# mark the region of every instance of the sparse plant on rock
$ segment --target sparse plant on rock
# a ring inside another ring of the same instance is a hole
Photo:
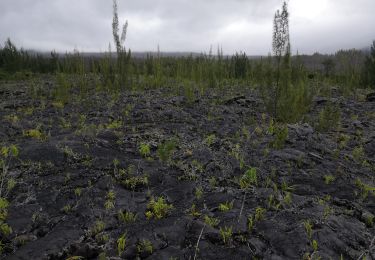
[[[216,138],[215,134],[211,134],[207,136],[204,141],[208,146],[210,146],[214,143]]]
[[[126,223],[131,223],[135,222],[137,218],[137,214],[129,211],[125,211],[119,210],[118,215],[118,219],[123,222]]]
[[[8,173],[9,175],[9,168],[11,161],[17,158],[19,154],[19,151],[17,147],[18,146],[12,145],[8,146],[3,146],[0,151],[1,152],[0,157],[0,166],[1,170],[0,181],[0,198],[7,198],[10,191],[14,188],[15,184],[15,180],[13,178],[9,178]]]
[[[45,137],[44,136],[40,130],[38,129],[32,129],[28,130],[24,132],[24,136],[36,139],[41,140]]]
[[[142,240],[138,242],[137,247],[137,252],[139,253],[146,252],[150,254],[152,254],[152,253],[154,249],[153,250],[153,245],[150,241],[146,239],[142,239]]]
[[[11,234],[12,232],[12,228],[5,222],[7,218],[8,214],[8,208],[9,204],[7,200],[3,198],[0,198],[0,234],[4,235],[2,236],[7,236]],[[1,239],[0,242],[1,243],[2,243]]]
[[[143,143],[141,143],[139,147],[139,151],[142,156],[143,157],[145,158],[151,155],[149,154],[151,153],[149,144]]]
[[[72,256],[70,257],[69,257],[65,260],[82,260],[85,258],[81,256]]]
[[[310,220],[305,220],[303,223],[306,233],[309,239],[311,240],[312,236],[312,230],[313,226]]]
[[[366,199],[369,195],[375,196],[375,187],[374,187],[363,182],[361,179],[357,178],[355,182],[355,186],[356,185],[358,189],[359,187],[361,197],[362,199]]]
[[[93,225],[89,231],[89,232],[91,236],[95,236],[101,232],[105,229],[105,223],[103,221],[99,220],[97,221],[96,221],[94,225]]]
[[[220,221],[217,218],[211,217],[207,215],[204,216],[204,221],[207,225],[216,228]]]
[[[195,204],[193,204],[189,210],[190,215],[194,217],[200,217],[201,213],[197,210],[197,208]]]
[[[252,185],[257,185],[257,172],[256,168],[249,168],[245,173],[240,179],[240,185],[241,189],[245,189],[250,187]]]
[[[9,146],[5,146],[1,147],[0,152],[0,167],[1,171],[0,180],[0,234],[3,236],[7,236],[12,233],[12,229],[6,222],[8,214],[8,209],[9,203],[7,199],[10,192],[15,186],[17,184],[13,178],[9,178],[9,169],[11,161],[18,157],[19,153],[18,148],[14,145]],[[4,241],[0,240],[0,250],[3,242]]]
[[[137,189],[148,185],[149,181],[147,176],[130,176],[132,177],[128,177],[120,182],[127,188],[132,190],[136,190]]]
[[[150,219],[151,218],[160,219],[166,217],[170,212],[173,208],[173,205],[167,203],[163,197],[157,197],[156,200],[153,196],[147,206],[148,211],[146,211],[146,217]]]
[[[106,196],[106,200],[104,205],[106,210],[109,210],[114,208],[114,205],[116,196],[114,191],[112,190],[108,191],[108,192]]]
[[[232,232],[232,227],[229,227],[225,226],[224,228],[220,228],[220,234],[222,239],[224,243],[225,244],[229,244],[230,240],[231,241],[233,233]]]
[[[359,147],[355,147],[352,152],[352,155],[355,161],[359,163],[362,163],[363,159],[365,155],[364,149],[363,146],[357,146]]]
[[[201,187],[197,187],[195,190],[195,196],[198,200],[202,198],[203,194],[203,188]]]
[[[123,122],[120,120],[112,120],[112,122],[111,120],[107,126],[107,129],[118,129],[122,127]]]
[[[279,125],[274,130],[274,139],[271,144],[273,148],[277,149],[281,149],[285,147],[284,146],[287,140],[288,136],[288,127]]]
[[[324,180],[325,184],[329,185],[331,183],[335,180],[335,177],[332,175],[324,175]]]
[[[231,202],[220,203],[219,208],[220,211],[225,212],[226,212],[232,209],[233,207],[233,201]]]
[[[118,255],[121,256],[121,255],[125,250],[127,238],[127,233],[125,232],[124,234],[120,236],[117,240],[117,247]]]
[[[266,212],[266,209],[265,209],[261,207],[257,207],[256,210],[255,215],[254,217],[255,221],[259,221],[263,220],[265,212]]]
[[[169,140],[159,145],[157,150],[157,154],[160,160],[164,162],[166,162],[170,160],[172,155],[176,148],[177,144],[175,140]]]

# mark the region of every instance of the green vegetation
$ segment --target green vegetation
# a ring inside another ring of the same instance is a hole
[[[204,141],[208,146],[211,146],[214,142],[216,138],[215,134],[211,134],[207,136]]]
[[[78,188],[75,189],[74,192],[76,196],[76,197],[80,197],[82,193],[82,189],[78,187]]]
[[[375,216],[371,214],[368,214],[365,218],[365,222],[367,227],[371,227],[370,228],[374,226],[375,218]]]
[[[122,124],[122,121],[118,120],[112,120],[107,126],[108,129],[117,129],[121,128]]]
[[[313,249],[314,252],[318,250],[318,242],[316,240],[312,240],[311,245]]]
[[[224,243],[224,244],[228,244],[231,241],[233,233],[232,231],[232,227],[228,227],[226,225],[223,229],[221,226],[220,231],[220,235]]]
[[[105,91],[117,98],[120,91],[127,90],[141,91],[154,88],[170,88],[172,93],[182,93],[190,103],[211,89],[223,89],[229,86],[236,86],[240,89],[252,87],[259,90],[272,117],[278,122],[289,123],[304,120],[304,115],[309,109],[313,95],[324,94],[330,95],[324,86],[329,85],[340,86],[340,92],[348,94],[355,93],[358,86],[369,87],[374,87],[375,41],[373,44],[370,55],[366,56],[363,52],[355,50],[342,50],[331,56],[321,56],[323,71],[304,67],[306,56],[292,56],[289,32],[289,11],[285,1],[281,11],[275,12],[272,47],[274,55],[267,58],[255,59],[250,58],[244,53],[237,53],[231,57],[223,55],[222,49],[218,49],[217,55],[213,55],[212,49],[206,54],[182,57],[165,57],[160,54],[160,50],[154,55],[148,54],[146,58],[133,58],[130,51],[125,47],[128,25],[127,21],[120,29],[117,1],[113,1],[112,33],[116,53],[112,53],[110,47],[103,57],[85,57],[76,50],[61,56],[54,52],[46,56],[39,54],[31,54],[23,49],[19,49],[8,39],[0,49],[0,79],[13,79],[36,78],[40,74],[50,73],[55,75],[57,83],[51,94],[58,108],[62,109],[67,103],[72,102],[73,93],[79,92],[79,99],[86,97],[93,91]],[[320,115],[318,127],[323,130],[330,126],[330,111],[328,110]],[[111,129],[119,129],[122,125],[121,120],[114,120],[106,126]],[[210,134],[204,141],[209,147],[215,140],[215,134]],[[159,158],[164,161],[169,156],[160,150]],[[35,88],[33,96],[40,96],[40,89]],[[130,114],[128,109],[125,114]]]
[[[152,254],[152,253],[154,249],[153,250],[153,245],[150,241],[146,239],[142,239],[142,240],[138,242],[137,247],[137,251],[138,253],[147,252],[151,254]]]
[[[72,209],[71,205],[69,204],[65,205],[62,209],[62,211],[66,214],[68,214]]]
[[[340,110],[338,106],[331,103],[329,103],[320,111],[318,121],[316,126],[319,131],[327,131],[331,129],[336,129],[338,126],[340,122],[341,115],[340,114]]]
[[[355,184],[360,191],[360,196],[361,194],[362,199],[366,199],[369,195],[375,196],[375,187],[374,187],[363,182],[361,179],[357,178],[355,182]]]
[[[7,236],[11,234],[12,232],[12,228],[6,223],[5,222],[8,215],[8,208],[9,204],[7,200],[3,198],[0,198],[0,234],[4,235],[2,236]]]
[[[266,212],[266,209],[265,209],[261,207],[257,207],[256,209],[255,216],[255,221],[259,221],[263,220],[265,212]]]
[[[324,175],[324,180],[325,184],[329,185],[331,183],[335,180],[335,177],[332,175]]]
[[[19,153],[17,146],[13,145],[9,145],[11,146],[5,146],[1,147],[0,152],[0,167],[1,171],[0,180],[0,198],[7,198],[10,191],[14,188],[15,184],[15,180],[13,178],[9,178],[8,173],[9,175],[9,169],[10,163],[18,157]]]
[[[366,57],[365,63],[363,67],[362,82],[365,86],[368,86],[373,88],[374,90],[375,88],[375,41],[373,41],[371,48],[371,52],[369,56]]]
[[[1,147],[0,152],[0,171],[1,169],[0,176],[0,237],[1,235],[0,244],[0,253],[2,252],[3,246],[3,240],[12,233],[12,229],[6,222],[8,215],[8,211],[9,203],[7,199],[10,193],[15,186],[16,182],[13,178],[9,177],[9,171],[10,163],[18,157],[19,153],[18,149],[14,144],[9,146],[5,146]]]
[[[82,260],[85,258],[81,256],[72,256],[66,259],[67,260]]]
[[[142,187],[148,185],[148,177],[146,176],[133,176],[127,178],[121,182],[125,187],[129,189],[134,190],[140,187]]]
[[[149,179],[147,175],[136,175],[136,170],[134,165],[129,165],[128,169],[120,169],[118,168],[119,162],[116,158],[114,161],[114,174],[116,178],[117,181],[126,188],[134,191],[135,190],[140,189],[148,185],[149,183]]]
[[[109,210],[114,208],[115,204],[115,194],[113,190],[112,190],[108,191],[108,192],[106,196],[106,200],[104,205],[106,210]]]
[[[245,173],[240,179],[240,185],[241,189],[245,189],[250,187],[252,185],[257,185],[257,173],[256,168],[249,168]]]
[[[95,222],[94,226],[92,226],[89,232],[91,236],[95,236],[100,233],[105,229],[105,223],[103,221],[99,220]]]
[[[29,130],[28,130],[24,132],[24,136],[40,140],[43,138],[43,134],[41,133],[39,129],[31,129]]]
[[[118,219],[123,222],[126,223],[131,223],[135,222],[137,218],[137,214],[129,211],[125,211],[119,210],[118,215]]]
[[[198,200],[202,198],[203,194],[203,188],[201,187],[197,187],[195,190],[195,195]]]
[[[231,202],[220,203],[219,208],[220,211],[225,212],[226,212],[232,209],[233,207],[233,201]]]
[[[194,217],[200,217],[201,213],[197,210],[197,208],[195,204],[193,204],[189,210],[190,215]]]
[[[146,216],[149,220],[151,218],[160,219],[166,217],[173,208],[173,205],[166,203],[164,198],[162,197],[157,197],[156,200],[153,196],[147,206]]]
[[[303,222],[304,227],[307,235],[310,240],[311,240],[312,236],[312,230],[313,226],[310,220],[307,220]]]
[[[220,221],[217,218],[211,217],[207,215],[205,215],[204,218],[204,222],[209,226],[213,227],[217,227]]]
[[[119,256],[125,251],[126,241],[127,241],[126,234],[127,236],[126,231],[124,234],[120,236],[117,240],[117,246],[118,254]]]
[[[272,147],[276,149],[282,149],[284,146],[288,137],[288,128],[285,124],[285,126],[281,125],[278,125],[273,129],[274,139],[271,143]]]
[[[247,222],[248,230],[251,232],[253,229],[256,223],[264,219],[264,215],[266,211],[267,210],[261,207],[257,207],[255,212],[256,213],[249,216],[248,217]]]
[[[143,143],[141,143],[139,147],[139,151],[142,156],[143,157],[145,158],[150,156],[151,151],[150,148],[149,144]]]
[[[352,154],[354,160],[359,163],[362,163],[363,159],[365,155],[364,149],[363,146],[358,146],[353,149]]]
[[[176,148],[177,144],[178,143],[174,140],[168,140],[158,146],[157,153],[158,156],[161,161],[166,162],[170,160],[172,155]]]

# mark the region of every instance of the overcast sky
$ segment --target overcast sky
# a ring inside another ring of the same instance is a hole
[[[249,55],[266,54],[271,51],[272,23],[274,12],[281,7],[282,0],[119,0],[119,17],[122,24],[127,18],[129,25],[126,46],[135,51],[155,51],[159,44],[161,51],[179,51],[208,52],[212,44],[215,51],[218,45],[222,46],[224,53],[229,54],[244,50]],[[18,45],[28,49],[70,51],[76,48],[81,51],[105,51],[112,40],[112,0],[0,0],[0,40],[1,44],[9,37]],[[375,38],[375,0],[289,0],[291,45],[293,52],[308,53],[320,52],[325,54],[340,49],[368,47]]]

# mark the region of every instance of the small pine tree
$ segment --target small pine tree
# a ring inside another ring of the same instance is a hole
[[[283,4],[282,11],[277,10],[274,17],[273,43],[272,41],[273,52],[276,58],[277,65],[276,78],[276,84],[273,88],[272,102],[272,113],[274,118],[278,118],[278,108],[280,101],[280,96],[289,88],[291,75],[290,74],[290,49],[289,26],[289,13],[287,8],[287,4],[285,1]]]
[[[289,33],[289,15],[287,3],[283,3],[282,11],[277,10],[274,17],[273,43],[272,41],[274,58],[276,62],[276,70],[274,73],[274,82],[271,82],[271,87],[263,90],[263,95],[268,109],[276,120],[280,122],[296,122],[300,120],[303,115],[309,108],[309,99],[311,98],[307,90],[305,83],[301,78],[304,77],[303,69],[295,70],[293,75],[294,81],[292,85],[292,72],[291,57]]]

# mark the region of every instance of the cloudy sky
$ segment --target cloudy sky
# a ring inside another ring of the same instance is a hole
[[[282,4],[282,0],[119,0],[119,15],[121,24],[129,20],[128,37],[125,45],[135,51],[155,51],[159,44],[161,51],[179,51],[208,52],[211,44],[215,50],[219,44],[227,55],[240,50],[252,55],[265,54],[271,51],[272,21],[274,13]],[[112,0],[0,0],[0,42],[3,43],[8,36],[18,45],[27,49],[69,51],[75,48],[81,51],[106,51],[112,38],[111,26],[112,20]],[[375,38],[375,0],[289,0],[291,45],[293,52],[308,53],[320,52],[327,53],[346,48],[361,48],[369,46]]]

